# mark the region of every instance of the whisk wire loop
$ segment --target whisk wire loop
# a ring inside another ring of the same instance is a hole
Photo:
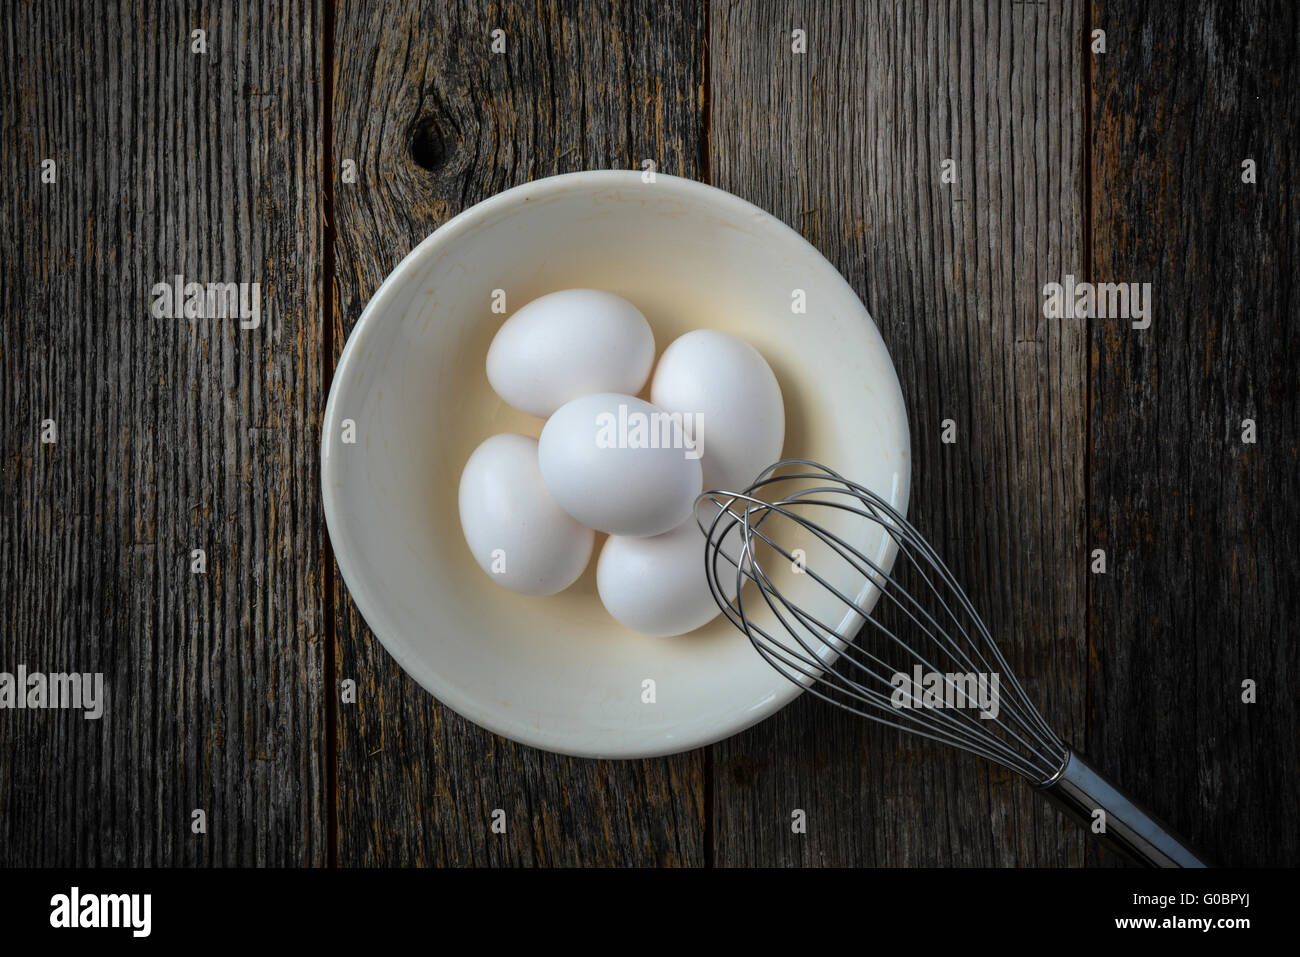
[[[816,462],[794,458],[771,465],[745,491],[708,491],[699,496],[718,510],[711,520],[696,516],[706,538],[705,571],[714,600],[772,668],[813,695],[862,717],[980,755],[1039,784],[1059,773],[1069,753],[1028,697],[970,600],[929,542],[886,499]],[[774,581],[777,568],[765,565],[758,552],[764,547],[798,575],[799,601]],[[778,519],[790,521],[802,539],[788,548],[767,531]],[[816,515],[858,520],[852,542]],[[972,689],[977,675],[986,691],[991,681],[996,703],[992,705]],[[933,678],[924,696],[912,677],[919,670]],[[819,571],[808,557],[817,548],[831,567]],[[930,706],[935,683],[941,685],[947,706]],[[746,598],[746,583],[754,583],[763,602],[755,605]],[[860,534],[864,522],[881,530],[879,540]],[[898,615],[907,639],[886,618]],[[859,591],[852,597],[843,582]]]

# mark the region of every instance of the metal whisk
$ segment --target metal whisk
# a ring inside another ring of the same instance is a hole
[[[1143,864],[1166,867],[1205,867],[1204,861],[1152,815],[1110,783],[1053,732],[1010,669],[989,630],[943,561],[922,535],[882,497],[819,463],[793,458],[768,467],[745,491],[708,491],[699,496],[718,508],[711,521],[697,508],[699,525],[707,538],[705,566],[713,598],[771,667],[806,691],[852,713],[977,754],[1019,774],[1070,815]],[[757,596],[742,587],[751,580],[757,587]],[[888,573],[888,554],[897,553]]]

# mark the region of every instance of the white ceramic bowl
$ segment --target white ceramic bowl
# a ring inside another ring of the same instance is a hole
[[[885,346],[867,311],[837,271],[799,235],[760,209],[722,190],[661,174],[649,185],[634,171],[597,171],[548,178],[505,191],[461,213],[429,236],[387,278],[363,312],[342,353],[326,408],[322,436],[322,484],[327,525],[339,567],[359,610],[392,657],[441,703],[498,734],[547,750],[589,757],[637,758],[688,750],[734,734],[777,711],[801,691],[771,669],[724,617],[680,639],[655,639],[625,630],[605,612],[595,591],[595,559],[575,586],[554,597],[522,597],[496,586],[472,559],[460,529],[456,503],[459,475],[472,450],[491,434],[509,430],[537,436],[543,422],[506,407],[487,384],[486,350],[503,317],[490,311],[494,289],[505,290],[510,312],[541,294],[569,287],[600,287],[632,300],[654,327],[657,353],[687,330],[710,327],[736,333],[764,354],[783,388],[787,417],[785,455],[816,459],[873,488],[905,512],[910,484],[910,450],[903,398]],[[867,522],[846,531],[888,568],[893,552]],[[806,314],[791,312],[794,289],[806,292]],[[355,421],[355,443],[340,441],[347,419]],[[839,632],[850,637],[861,620],[849,614]],[[654,680],[655,703],[642,702],[645,680]]]

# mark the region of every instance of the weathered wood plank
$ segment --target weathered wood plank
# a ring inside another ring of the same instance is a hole
[[[0,286],[3,446],[0,456],[0,670],[103,672],[108,696],[103,719],[88,722],[76,711],[0,712],[0,865],[301,865],[325,860],[323,620],[318,557],[322,547],[316,453],[323,393],[320,360],[317,45],[319,19],[314,2],[181,10],[168,5],[31,4],[7,8],[0,23],[0,93],[4,98],[3,282]],[[150,287],[177,274],[195,281],[261,282],[261,325],[242,330],[238,320],[154,318]],[[56,160],[57,183],[41,185],[41,159]],[[206,810],[208,834],[191,833],[191,811]],[[192,574],[190,552],[206,549],[207,574]],[[40,444],[43,419],[57,423],[57,444]],[[190,52],[193,29],[206,29],[207,53]]]
[[[892,5],[857,3],[717,4],[710,13],[712,103],[710,157],[714,184],[752,200],[801,230],[844,274],[866,302],[892,351],[909,409],[914,455],[912,517],[949,561],[1017,669],[1060,733],[1080,737],[1085,685],[1084,339],[1081,326],[1043,319],[1039,289],[1081,264],[1081,10],[1079,4],[940,3]],[[1071,864],[1081,861],[1082,838],[1011,776],[968,756],[838,713],[809,698],[715,750],[716,861],[720,864]],[[791,810],[808,814],[808,834],[791,834]],[[939,441],[944,419],[956,422],[956,445]],[[941,182],[941,162],[955,159],[956,184]],[[792,53],[794,29],[805,30],[807,53]]]
[[[356,160],[359,183],[336,186],[338,306],[333,318],[337,351],[381,280],[417,242],[452,215],[500,190],[538,177],[585,168],[637,168],[643,158],[654,158],[661,171],[694,177],[699,173],[703,16],[697,4],[660,8],[579,4],[502,6],[457,0],[399,7],[341,2],[335,27],[334,161]],[[338,676],[358,680],[359,704],[339,709],[338,830],[340,864],[690,864],[704,859],[702,753],[641,762],[598,762],[563,758],[502,740],[441,707],[401,671],[367,629],[340,580],[337,624]],[[507,834],[491,835],[488,820],[494,807],[507,810]],[[505,30],[506,53],[490,53],[490,33]]]
[[[1109,318],[1092,322],[1092,542],[1109,553],[1109,573],[1093,578],[1088,747],[1109,759],[1116,777],[1222,864],[1294,864],[1300,845],[1300,744],[1296,736],[1300,549],[1300,390],[1297,383],[1300,225],[1294,163],[1300,146],[1300,19],[1294,4],[1234,2],[1167,5],[1110,1],[1093,4],[1092,25],[1106,31],[1107,52],[1094,58],[1093,273],[1099,281],[1150,282],[1153,314],[1148,330]],[[1258,684],[1258,704],[1241,702],[1245,678]],[[1244,419],[1256,422],[1257,443],[1243,443]],[[1242,182],[1244,159],[1257,164],[1257,182]]]
[[[385,273],[428,231],[473,201],[538,175],[656,159],[663,170],[710,179],[801,227],[859,289],[891,346],[913,417],[914,516],[950,560],[1059,729],[1224,863],[1291,863],[1297,850],[1295,640],[1297,422],[1294,187],[1286,176],[1296,144],[1297,14],[1286,5],[1207,4],[1185,11],[1097,1],[1085,20],[1107,30],[1107,53],[1084,56],[1085,14],[1076,4],[932,4],[916,8],[710,5],[655,12],[568,4],[541,9],[439,4],[401,13],[345,3],[337,13],[333,167],[356,158],[362,183],[335,186],[337,308],[327,319],[334,353]],[[110,705],[99,723],[69,711],[0,713],[0,864],[304,864],[328,859],[327,790],[337,784],[342,863],[1079,863],[1081,839],[1005,774],[806,702],[712,751],[658,762],[573,762],[501,741],[430,702],[371,639],[339,584],[339,612],[322,611],[316,436],[322,402],[320,8],[309,3],[143,12],[129,4],[93,14],[61,3],[7,12],[0,29],[7,143],[0,357],[5,435],[0,467],[0,670],[104,671]],[[1041,286],[1064,276],[1154,283],[1153,328],[1041,319]],[[149,287],[179,271],[189,279],[262,282],[263,325],[151,317]],[[338,782],[326,775],[325,619],[337,627],[338,674],[362,680],[362,706],[338,711]],[[502,805],[529,822],[503,839],[487,834],[487,811]],[[1091,177],[1093,240],[1081,245],[1082,156]],[[1084,578],[1089,548],[1107,548],[1108,575]],[[509,55],[487,56],[488,31],[505,29]],[[809,834],[788,834],[792,808],[809,811]],[[208,837],[190,835],[190,810],[208,811]],[[1240,704],[1241,679],[1259,682],[1259,704]],[[189,53],[190,30],[208,30],[208,54]],[[189,574],[194,547],[207,548],[208,575]],[[957,445],[938,443],[942,419],[957,421]],[[956,159],[957,184],[939,183],[939,161]],[[42,158],[58,162],[58,183],[40,185]],[[807,31],[808,53],[790,53],[792,29]],[[39,443],[44,418],[56,420],[58,443]],[[1243,158],[1258,163],[1258,183],[1240,182]],[[1257,422],[1258,443],[1241,443],[1244,418]],[[1090,425],[1084,339],[1092,346]]]

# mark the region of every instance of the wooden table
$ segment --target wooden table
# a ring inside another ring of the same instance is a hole
[[[0,711],[0,864],[199,865],[592,864],[1078,865],[1115,863],[1006,772],[803,700],[749,731],[709,748],[657,761],[595,762],[542,753],[490,735],[437,704],[397,667],[366,628],[338,575],[322,525],[317,437],[334,361],[367,300],[407,250],[453,214],[515,183],[571,170],[642,167],[705,181],[757,203],[796,227],[845,274],[875,317],[897,366],[910,413],[915,463],[913,517],[949,559],[1055,727],[1223,864],[1295,863],[1300,847],[1297,765],[1300,587],[1300,230],[1295,153],[1300,144],[1300,19],[1294,4],[1097,2],[520,4],[456,0],[403,4],[295,0],[284,4],[25,4],[1,13],[3,94],[2,483],[0,670],[104,672],[110,707],[99,722],[68,711]],[[153,317],[151,287],[173,277],[261,282],[262,324]],[[1065,278],[1151,284],[1152,323],[1045,317],[1043,287]],[[340,703],[342,680],[358,682],[358,703]],[[505,835],[490,832],[493,808],[508,812]],[[792,809],[806,810],[807,834],[791,833]]]

